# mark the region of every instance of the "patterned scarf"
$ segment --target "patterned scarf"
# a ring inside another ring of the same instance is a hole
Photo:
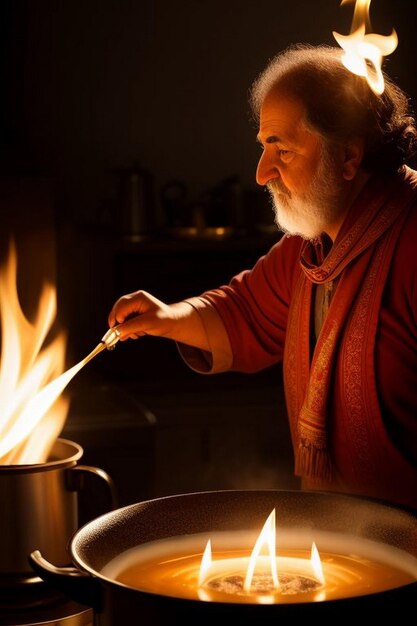
[[[317,246],[322,247],[322,242],[304,242],[301,252],[301,271],[293,292],[289,314],[284,359],[284,374],[287,404],[295,452],[295,474],[328,483],[332,478],[332,464],[328,441],[327,425],[333,376],[338,356],[354,340],[358,330],[357,319],[365,320],[365,345],[369,354],[369,342],[374,343],[382,296],[397,239],[412,201],[417,197],[417,191],[412,171],[404,167],[401,172],[388,180],[375,177],[370,179],[354,203],[331,250],[321,263],[317,263]],[[338,279],[338,284],[311,358],[311,329],[313,284],[323,284]],[[361,368],[361,377],[374,376],[373,365],[364,358],[353,363],[352,367]]]

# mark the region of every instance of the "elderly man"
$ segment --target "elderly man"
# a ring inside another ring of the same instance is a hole
[[[229,370],[253,372],[283,360],[285,392],[296,462],[295,473],[302,477],[302,488],[340,491],[380,498],[417,509],[417,255],[414,247],[417,236],[417,174],[406,165],[416,151],[416,131],[405,94],[387,79],[384,94],[375,96],[363,78],[351,74],[341,63],[341,50],[324,47],[294,46],[273,59],[252,88],[252,106],[259,122],[258,138],[263,150],[257,170],[257,182],[270,190],[278,226],[287,234],[252,268],[234,277],[230,284],[169,306],[142,290],[119,298],[108,317],[110,326],[118,325],[122,340],[147,335],[163,336],[178,341],[183,357],[197,372],[214,373]]]

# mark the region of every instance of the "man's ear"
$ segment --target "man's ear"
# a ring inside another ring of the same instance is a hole
[[[364,148],[364,143],[363,139],[354,139],[343,147],[343,169],[342,171],[344,180],[350,180],[354,179],[363,160]]]

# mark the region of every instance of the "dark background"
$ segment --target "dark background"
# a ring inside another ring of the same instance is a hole
[[[149,173],[152,182],[144,218],[143,230],[159,234],[175,220],[161,197],[165,185],[176,179],[185,185],[186,203],[194,208],[225,181],[233,176],[249,201],[245,202],[239,220],[249,226],[257,223],[259,209],[265,222],[272,222],[272,211],[265,212],[266,195],[257,193],[254,177],[259,150],[255,141],[256,130],[247,101],[251,83],[270,58],[292,42],[335,44],[331,30],[348,33],[352,15],[351,5],[340,7],[338,0],[251,1],[191,0],[3,0],[0,4],[1,85],[3,95],[0,102],[0,173],[48,178],[53,186],[61,319],[69,331],[76,359],[105,328],[107,312],[115,297],[124,293],[123,280],[105,280],[115,264],[104,248],[121,239],[128,229],[126,180],[135,164]],[[417,92],[415,34],[417,10],[414,0],[375,0],[370,4],[374,31],[387,35],[395,26],[400,44],[384,67],[414,100]],[[18,230],[29,217],[23,206],[19,217],[13,209]],[[129,289],[141,288],[140,280]],[[174,280],[181,283],[180,274]]]
[[[118,295],[141,288],[149,290],[158,297],[173,301],[228,281],[235,272],[250,266],[278,237],[266,195],[256,188],[254,177],[259,150],[247,96],[253,80],[271,57],[293,42],[336,45],[331,32],[349,33],[353,6],[339,7],[339,0],[69,0],[0,1],[0,168],[1,256],[5,257],[10,236],[17,238],[22,302],[30,316],[41,282],[49,277],[58,287],[58,322],[68,335],[68,367],[92,350],[107,328],[107,313]],[[192,489],[291,485],[291,454],[278,366],[249,377],[235,374],[206,377],[195,374],[182,363],[173,344],[159,338],[119,345],[113,353],[102,354],[87,366],[68,387],[72,403],[66,433],[84,444],[87,456],[115,473],[125,502],[142,496]],[[383,67],[415,101],[417,90],[415,29],[417,8],[415,0],[374,0],[371,4],[373,31],[386,35],[395,27],[400,45]],[[231,234],[225,238],[187,237],[182,229],[197,225],[227,227]],[[137,488],[125,489],[126,472],[140,475]],[[132,199],[132,180],[139,186],[139,198]],[[151,424],[147,410],[157,419]]]

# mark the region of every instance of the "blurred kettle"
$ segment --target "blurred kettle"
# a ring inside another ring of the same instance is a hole
[[[135,163],[133,167],[120,171],[120,179],[121,233],[124,238],[135,241],[145,238],[150,235],[154,227],[154,205],[153,178],[150,172]]]

